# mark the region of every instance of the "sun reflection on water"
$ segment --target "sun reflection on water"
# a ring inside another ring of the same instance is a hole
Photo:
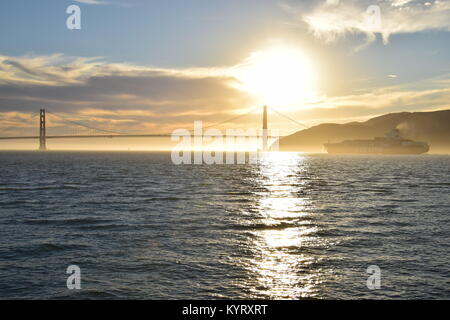
[[[308,252],[311,247],[316,247],[321,244],[321,240],[317,233],[319,229],[315,226],[309,209],[312,205],[309,199],[301,194],[304,184],[301,179],[302,174],[307,168],[306,159],[303,155],[288,153],[268,153],[263,156],[258,166],[259,182],[266,191],[260,193],[258,203],[258,211],[264,228],[254,231],[254,239],[252,245],[253,257],[249,267],[257,282],[252,291],[255,296],[278,299],[292,299],[304,297],[313,297],[317,295],[317,287],[321,280],[320,270],[313,270],[312,265],[319,259]]]

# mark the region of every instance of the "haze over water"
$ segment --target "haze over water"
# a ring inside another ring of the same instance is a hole
[[[450,298],[448,282],[450,278],[450,218],[449,214],[450,186],[448,179],[450,156],[341,156],[282,153],[267,154],[257,165],[172,165],[169,153],[1,152],[0,157],[0,274],[0,299],[84,298],[194,299],[243,298],[295,299],[302,298],[421,298]],[[79,292],[66,289],[66,268],[74,263],[81,268],[82,288]],[[366,287],[367,269],[371,264],[381,267],[381,289],[373,291]]]

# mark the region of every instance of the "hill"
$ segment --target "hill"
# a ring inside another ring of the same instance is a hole
[[[387,132],[396,128],[400,130],[401,135],[405,138],[417,141],[425,141],[429,143],[431,153],[450,153],[450,110],[442,110],[444,111],[424,112],[412,112],[392,113],[373,118],[364,122],[353,122],[345,124],[321,124],[295,133],[280,139],[280,151],[319,152],[325,152],[323,144],[328,143],[340,142],[344,140],[361,139],[370,139],[383,136]]]

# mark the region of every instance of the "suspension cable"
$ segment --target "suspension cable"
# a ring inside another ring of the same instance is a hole
[[[4,133],[5,132],[9,131],[11,129],[15,129],[18,127],[16,126],[10,126],[2,129],[0,129],[0,132]],[[31,117],[30,120],[34,119],[35,117],[39,115],[39,113],[33,112],[35,113],[31,113]],[[5,118],[1,118],[3,119],[0,119],[0,121],[3,120],[5,120]]]
[[[301,123],[294,119],[288,116],[281,113],[270,107],[268,108],[273,111],[279,115],[291,121],[304,128],[309,129],[310,127]]]
[[[93,127],[80,123],[76,121],[70,120],[62,116],[61,116],[49,111],[46,111],[46,112],[55,116],[63,120],[64,121],[77,125],[83,127],[96,131],[102,132],[104,133],[108,133],[122,135],[129,135],[126,133],[108,130],[101,129]]]
[[[203,130],[204,130],[208,129],[212,127],[216,127],[221,125],[227,123],[237,120],[255,112],[257,110],[261,108],[259,107],[256,108],[244,114],[242,114],[232,118],[220,122],[204,127]],[[189,132],[192,132],[196,130],[194,130],[189,130]]]
[[[75,121],[68,119],[65,117],[54,113],[49,111],[46,112],[64,121],[79,126],[92,130],[105,133],[121,135],[131,135],[128,133],[101,129],[94,127]],[[226,120],[207,126],[203,128],[204,130],[237,120],[246,116],[253,113],[262,107],[258,107],[248,112]],[[304,128],[311,128],[306,125],[301,123],[294,119],[278,111],[271,107],[267,107],[271,110],[277,114],[291,121]],[[192,129],[187,131],[193,132],[196,130]],[[170,135],[171,133],[165,134]],[[6,129],[2,130],[3,131]]]

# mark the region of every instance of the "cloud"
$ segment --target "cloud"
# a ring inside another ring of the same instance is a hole
[[[74,1],[85,4],[100,5],[108,4],[108,2],[96,0],[74,0]]]
[[[213,124],[233,117],[255,106],[251,97],[237,89],[236,82],[232,75],[236,67],[210,68],[168,69],[128,64],[108,63],[100,58],[90,58],[70,57],[57,54],[46,56],[24,56],[20,57],[0,56],[0,135],[36,135],[37,118],[33,116],[42,108],[92,126],[115,131],[134,133],[166,133],[178,128],[191,128],[194,120],[202,120],[206,124]],[[288,115],[310,124],[326,122],[346,122],[350,119],[361,120],[388,112],[432,110],[450,108],[450,74],[438,78],[411,84],[399,85],[361,91],[356,94],[330,97],[300,110],[290,110]],[[272,127],[282,129],[282,134],[299,129],[286,123],[285,118],[270,117]],[[256,127],[260,125],[260,115],[255,114],[243,120],[226,126]],[[49,134],[59,134],[66,124],[57,119],[51,118]]]
[[[76,2],[84,4],[93,5],[112,5],[122,7],[132,7],[133,5],[133,3],[131,3],[131,0],[124,1],[120,1],[120,2],[116,0],[116,1],[111,0],[107,1],[99,0],[73,0]]]
[[[437,30],[450,31],[450,0],[421,1],[417,0],[333,0],[328,0],[314,6],[290,6],[286,8],[296,16],[298,20],[304,22],[315,36],[328,42],[335,41],[349,34],[366,34],[368,44],[376,39],[376,33],[381,34],[384,42],[388,43],[390,36],[394,34],[413,33],[431,30]]]
[[[384,87],[370,90],[356,94],[328,98],[315,104],[304,110],[299,112],[298,118],[309,119],[314,123],[333,122],[343,122],[364,120],[370,117],[386,114],[384,113],[444,110],[450,109],[450,73],[445,76],[414,83]]]
[[[127,64],[108,63],[99,58],[88,58],[70,57],[57,54],[46,56],[26,56],[18,57],[0,56],[0,114],[11,112],[33,113],[43,108],[56,112],[70,113],[74,117],[90,115],[89,123],[117,125],[122,130],[134,130],[144,128],[150,123],[160,126],[160,130],[166,131],[181,125],[192,127],[192,121],[202,119],[207,122],[217,122],[233,116],[238,110],[248,107],[252,102],[251,98],[235,87],[236,80],[230,74],[229,68],[203,68],[171,69],[157,68]]]

